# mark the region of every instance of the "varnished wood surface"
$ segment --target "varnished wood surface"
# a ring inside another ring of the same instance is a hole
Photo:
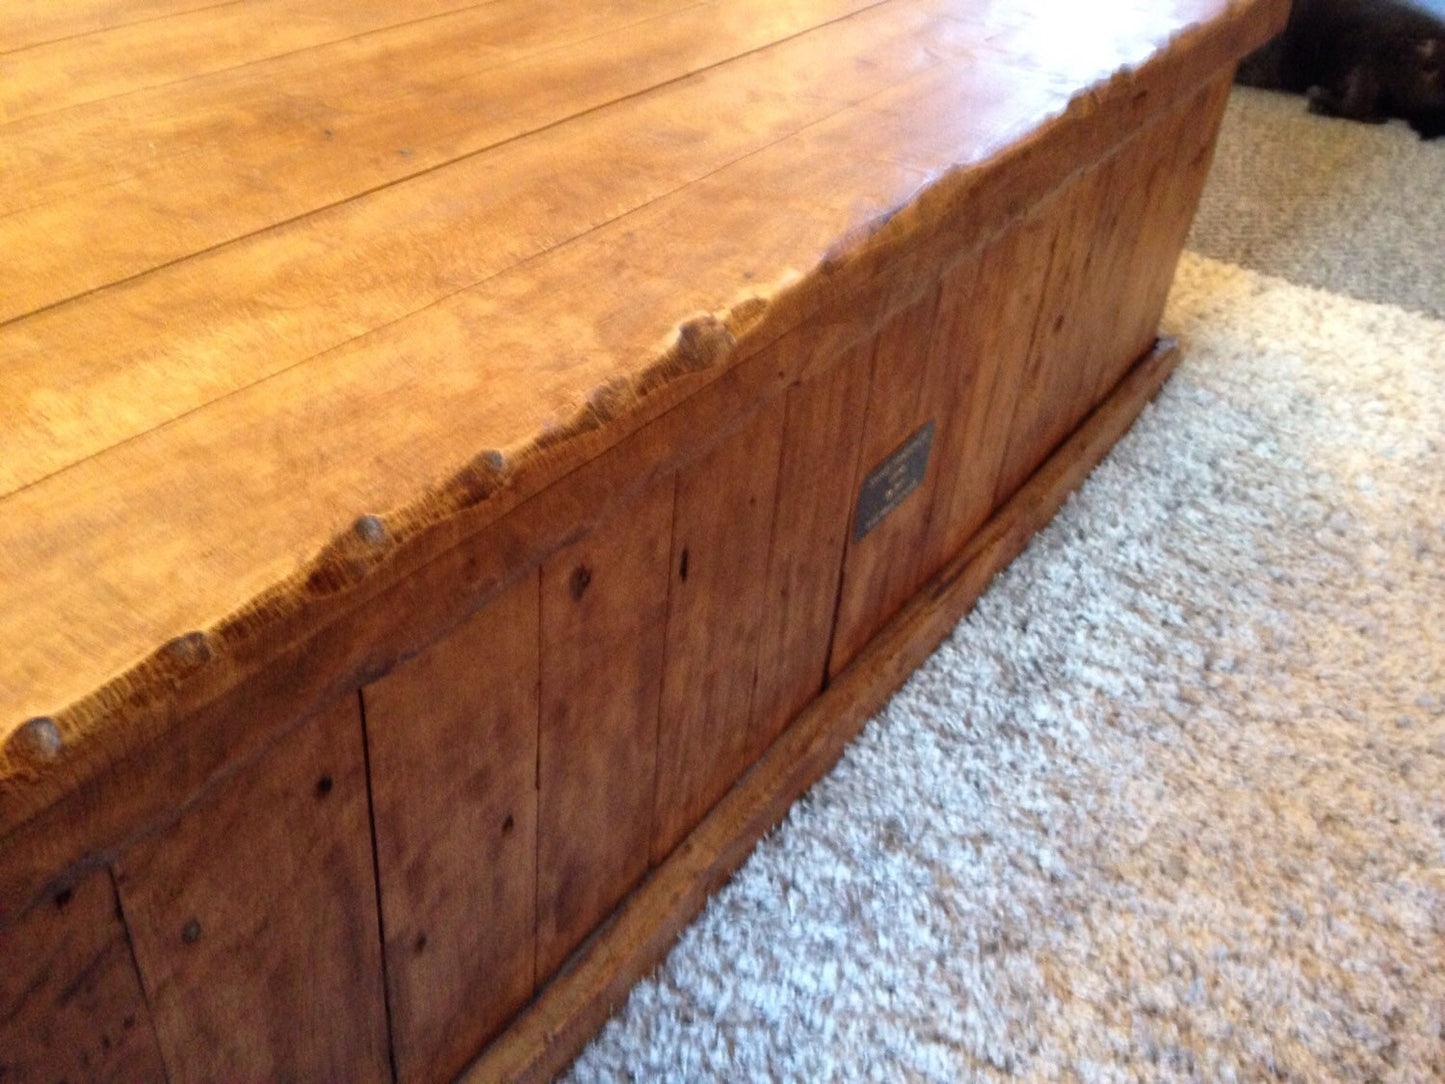
[[[8,3],[9,22],[0,41],[0,54],[30,42],[13,78],[0,85],[0,123],[107,100],[262,63],[396,27],[486,5],[490,0],[414,0],[402,6],[382,0],[313,0],[302,6],[291,0],[248,0],[244,3],[184,0],[173,4],[113,3],[111,13],[93,9],[87,20],[86,3]]]
[[[149,3],[131,10],[97,0],[52,18],[40,4],[9,5],[0,16],[0,60],[22,116],[0,123],[0,254],[8,268],[0,305],[0,827],[7,838],[42,810],[147,750],[173,727],[300,650],[338,614],[338,598],[374,595],[481,530],[521,500],[696,394],[825,303],[861,290],[901,251],[932,276],[949,248],[995,227],[1060,182],[1080,150],[1119,142],[1133,118],[1186,91],[1268,33],[1281,17],[1281,3],[1116,0],[1082,20],[1060,0],[1019,5],[973,0],[703,4],[526,5],[498,0],[390,25],[375,5],[333,6],[327,26],[295,20],[288,41],[196,43],[200,5]],[[118,84],[104,57],[130,36],[149,33],[159,46]],[[90,57],[66,87],[52,87],[56,50]],[[85,801],[82,820],[106,816]]]
[[[401,1080],[448,1079],[533,992],[536,954],[537,764],[539,653],[539,584],[535,571],[430,650],[363,689],[374,807],[376,853],[395,1064]]]
[[[612,922],[462,1076],[466,1084],[549,1080],[566,1067],[625,997],[628,990],[661,961],[679,934],[801,794],[829,769],[862,726],[965,614],[999,571],[1010,563],[1125,431],[1178,364],[1179,343],[1164,339],[1131,368],[1111,393],[1022,487],[878,634],[852,661],[625,904]]]
[[[783,432],[785,398],[775,398],[750,425],[678,475],[672,533],[672,559],[666,623],[666,659],[662,685],[651,856],[660,862],[715,803],[759,751],[750,740],[749,722],[761,634]]]
[[[16,927],[0,933],[0,956],[5,962],[0,972],[0,1081],[39,1082],[63,1079],[119,1081],[165,1079],[152,1021],[139,981],[109,871],[99,870],[57,893]]]
[[[115,867],[121,907],[170,1080],[342,1079],[362,1081],[385,1080],[390,1072],[360,710],[355,694],[296,731],[161,834],[131,849]]]
[[[930,454],[923,480],[885,519],[860,539],[855,522],[846,549],[829,671],[837,674],[914,590],[917,556],[932,505],[940,457]],[[940,423],[939,390],[952,370],[946,365],[929,365],[940,292],[936,286],[898,315],[880,333],[875,345],[869,394],[862,430],[860,458],[851,490],[856,496],[867,476],[928,423]]]
[[[1140,350],[1156,329],[1192,212],[1180,215],[1179,206],[1197,204],[1230,81],[1221,75],[1187,101],[1160,117],[1113,156],[1091,166],[1059,196],[1051,213],[1056,218],[1053,251],[1027,359],[1017,368],[1020,388],[1005,432],[1000,435],[1004,450],[994,499],[1010,497],[1102,393],[1118,379],[1120,359]]]
[[[749,762],[766,749],[789,722],[821,691],[833,632],[841,564],[852,514],[860,447],[873,362],[872,341],[849,348],[831,370],[798,384],[788,394],[759,646],[759,661],[751,708]],[[802,349],[802,345],[785,342],[784,349]]]
[[[1057,195],[1047,199],[1011,229],[982,248],[976,259],[954,268],[941,282],[939,330],[933,349],[948,356],[958,381],[953,412],[938,437],[939,478],[933,513],[921,544],[923,564],[934,570],[958,551],[994,509],[996,483],[1023,374],[1023,363],[1030,349],[1056,232],[1051,210],[1058,202]]]
[[[650,848],[676,483],[670,477],[615,511],[594,533],[552,556],[543,566],[541,609],[542,631],[541,723],[537,757],[538,831],[538,980],[549,976],[647,871]]]

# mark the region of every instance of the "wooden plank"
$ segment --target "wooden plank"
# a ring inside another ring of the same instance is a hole
[[[59,5],[49,0],[9,0],[0,10],[0,54],[45,43],[186,13],[221,7],[238,0],[95,0],[75,0]]]
[[[833,368],[788,392],[776,507],[770,549],[751,726],[750,760],[761,754],[789,722],[821,691],[827,668],[842,562],[851,516],[873,357],[872,342],[856,343]]]
[[[865,12],[448,166],[66,305],[30,317],[0,335],[0,365],[9,394],[0,403],[0,421],[15,438],[0,464],[0,493],[7,493],[290,368],[371,328],[393,322],[662,197],[821,119],[964,47],[967,35],[937,13],[944,3],[930,2]],[[54,247],[25,249],[17,244],[16,260],[67,262]],[[920,35],[934,43],[928,52],[917,49]],[[551,165],[560,159],[571,165],[560,175]]]
[[[199,156],[218,166],[227,145],[242,153],[235,165],[254,162],[262,168],[243,172],[256,185],[301,142],[310,142],[322,157],[346,155],[349,136],[365,141],[408,115],[416,122],[421,99],[444,103],[445,88],[460,78],[498,80],[497,69],[536,58],[536,54],[631,26],[669,10],[666,0],[608,0],[591,11],[579,9],[569,27],[556,0],[527,4],[506,0],[499,4],[475,4],[441,19],[405,22],[375,34],[332,42],[326,45],[58,111],[42,113],[6,124],[9,164],[21,188],[0,195],[0,209],[7,213],[82,197],[149,172],[159,179],[169,172],[169,187],[186,189],[199,175],[185,163]],[[9,55],[13,81],[20,85],[45,77],[28,70],[44,66],[44,50],[27,50]],[[336,147],[304,138],[324,131],[329,124]],[[160,34],[171,22],[152,21],[146,28]],[[409,112],[398,96],[416,95]],[[217,7],[207,13],[216,18],[230,10]],[[350,86],[343,77],[348,65],[355,79]],[[423,122],[412,134],[425,135],[429,130]],[[67,147],[68,138],[91,141]]]
[[[938,426],[937,376],[928,365],[938,298],[936,288],[899,315],[880,332],[876,345],[858,468],[853,487],[853,512],[843,570],[829,672],[836,675],[918,587],[917,568],[938,471],[938,458],[930,454],[926,474],[911,494],[863,537],[858,537],[857,508],[859,493],[868,475],[930,422]]]
[[[843,180],[901,201],[847,212],[853,192],[818,188],[823,207],[802,217],[772,189],[748,192],[756,220],[773,222],[762,249],[757,231],[692,247],[696,222],[722,209],[731,221],[749,206],[717,208],[702,198],[742,189],[747,172],[603,229],[452,308],[438,307],[437,322],[370,335],[363,348],[329,353],[324,370],[297,370],[117,449],[93,469],[83,466],[7,500],[0,528],[0,574],[25,592],[5,594],[0,686],[6,742],[0,757],[0,819],[7,842],[0,907],[26,902],[67,865],[118,846],[151,818],[178,809],[211,774],[270,741],[294,716],[433,639],[504,579],[489,540],[503,537],[510,553],[546,552],[554,529],[501,518],[521,502],[688,399],[687,421],[735,398],[738,386],[701,397],[769,341],[830,306],[839,314],[884,290],[880,313],[958,253],[960,240],[1036,201],[1066,173],[1179,91],[1180,74],[1220,66],[1246,35],[1266,32],[1263,5],[1233,8],[1218,24],[1184,33],[1162,56],[978,167],[937,176],[850,174],[830,158],[801,175]],[[30,742],[29,716],[52,713],[59,744]],[[577,281],[601,282],[597,310],[578,314],[573,301]],[[383,536],[349,527],[364,509],[386,510]],[[570,487],[546,500],[547,516],[587,504]],[[493,473],[480,449],[501,446],[505,468]],[[181,751],[164,738],[183,722],[192,738]],[[407,604],[375,613],[362,607],[384,596]],[[759,176],[784,176],[782,149]],[[867,227],[838,242],[841,222]],[[455,597],[442,569],[466,586]],[[678,312],[719,314],[681,323]],[[216,455],[216,449],[241,447],[247,456]],[[964,108],[943,97],[928,107]],[[741,282],[771,284],[736,294]],[[688,455],[681,439],[666,454]],[[279,485],[302,475],[308,487]]]
[[[414,0],[403,9],[382,0],[251,0],[244,4],[221,5],[108,28],[32,46],[24,55],[0,59],[0,123],[162,86],[331,43],[497,0]]]
[[[167,832],[133,847],[115,866],[119,895],[168,1072],[175,1079],[379,1079],[390,1075],[361,727],[357,697],[350,696],[297,730],[254,765],[238,773]]]
[[[994,511],[997,480],[1007,441],[1007,432],[1024,375],[1056,233],[1056,223],[1051,212],[1058,199],[1052,199],[985,247],[976,260],[963,260],[943,281],[936,349],[949,353],[958,380],[950,423],[941,434],[937,450],[939,475],[924,546],[924,566],[935,570],[953,556]]]
[[[16,925],[0,933],[0,1077],[7,1082],[59,1080],[160,1080],[165,1076],[151,1018],[142,993],[109,871],[100,869],[46,900]]]
[[[735,4],[718,0],[674,11],[666,0],[619,0],[587,6],[553,0],[537,4],[494,4],[314,50],[6,125],[0,162],[8,183],[0,195],[0,247],[16,265],[0,304],[0,321],[22,315],[359,196],[806,31],[882,0],[794,0]]]
[[[1089,404],[1079,402],[1074,389],[1079,385],[1084,364],[1081,345],[1090,334],[1101,333],[1100,319],[1104,314],[1089,310],[1084,303],[1089,293],[1088,282],[1098,230],[1096,218],[1108,194],[1109,172],[1095,164],[1068,184],[1055,210],[1058,224],[1036,326],[1007,434],[996,499],[1001,500],[1014,492],[1067,433]]]
[[[1144,357],[1077,431],[944,569],[899,612],[627,902],[603,934],[585,948],[572,968],[554,981],[462,1077],[468,1083],[546,1081],[564,1070],[635,984],[661,961],[683,929],[746,858],[761,837],[782,819],[790,805],[834,764],[852,738],[973,605],[995,575],[1018,554],[1125,431],[1179,361],[1178,344],[1168,340]]]
[[[1173,155],[1156,155],[1134,166],[1142,176],[1132,211],[1133,231],[1119,253],[1118,270],[1111,277],[1120,319],[1116,326],[1113,351],[1099,366],[1094,395],[1101,398],[1121,376],[1118,355],[1157,329],[1180,255],[1204,189],[1232,84],[1228,71],[1206,84],[1190,101],[1180,104],[1153,140],[1158,147],[1174,147]]]
[[[390,1006],[396,1068],[402,1080],[451,1077],[533,992],[535,958],[539,587],[534,571],[441,643],[364,689]]]
[[[541,728],[538,753],[537,970],[539,981],[552,974],[569,954],[639,881],[648,868],[670,566],[675,483],[670,478],[621,510],[597,530],[551,557],[542,569]]]
[[[780,397],[763,409],[754,423],[678,475],[658,749],[658,764],[651,853],[653,862],[661,861],[698,822],[746,767],[752,750],[749,735],[750,706],[762,624],[762,613],[786,401]]]
[[[1113,384],[1154,337],[1168,286],[1203,183],[1198,160],[1212,148],[1217,128],[1200,114],[1199,93],[1163,112],[1094,169],[1080,187],[1071,234],[1074,243],[1058,250],[1068,254],[1067,273],[1075,275],[1071,308],[1048,349],[1056,361],[1046,385],[1045,439],[1059,439]],[[1141,250],[1147,236],[1158,230],[1173,247],[1153,257]],[[1157,307],[1150,306],[1149,298],[1157,296]]]
[[[1107,389],[1107,374],[1121,374],[1157,332],[1157,317],[1154,328],[1146,330],[1132,310],[1135,302],[1125,289],[1131,275],[1144,270],[1133,266],[1138,240],[1153,210],[1147,183],[1157,164],[1171,175],[1180,165],[1172,159],[1179,145],[1163,142],[1181,134],[1173,124],[1156,122],[1129,141],[1098,168],[1088,221],[1079,223],[1081,231],[1093,235],[1083,265],[1076,307],[1079,318],[1072,321],[1064,350],[1073,360],[1068,380],[1054,392],[1061,402],[1055,410],[1066,418],[1059,426],[1069,425]]]
[[[1005,498],[1116,381],[1128,357],[1134,356],[1154,334],[1177,259],[1202,188],[1222,109],[1222,77],[1152,121],[1108,159],[1087,169],[1064,194],[1058,234],[1024,383],[1010,426],[996,498]]]

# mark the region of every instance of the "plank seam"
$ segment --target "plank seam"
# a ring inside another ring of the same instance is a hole
[[[9,56],[32,49],[74,40],[89,36],[184,16],[242,4],[246,0],[221,0],[221,2],[201,5],[195,8],[179,12],[172,12],[105,27],[64,35],[60,37],[31,42],[9,49],[0,50],[0,56]]]
[[[482,0],[478,3],[461,6],[451,10],[355,33],[345,37],[316,42],[283,52],[255,58],[235,64],[161,82],[137,86],[100,97],[27,113],[6,120],[0,126],[0,132],[5,125],[38,117],[52,116],[73,109],[83,109],[131,95],[162,89],[213,76],[224,75],[258,65],[293,57],[309,52],[454,16],[493,5],[502,0]],[[112,27],[58,40],[67,41],[77,37],[102,35],[127,27]],[[184,18],[197,12],[183,12],[127,25],[138,25],[170,18]],[[55,43],[47,42],[11,51],[18,52]],[[225,2],[214,7],[231,6]],[[207,12],[213,8],[198,9]]]
[[[112,865],[107,864],[105,868],[112,895],[114,911],[121,929],[129,962],[146,1016],[146,1026],[151,1036],[153,1046],[168,1084],[174,1077],[157,1033],[150,993],[146,985],[135,950],[129,919],[125,912],[116,871]]]
[[[391,994],[381,879],[377,828],[364,689],[358,687],[356,694],[366,787],[369,840],[380,956],[380,976],[386,1033],[387,1059],[393,1084],[398,1080],[394,1019]]]

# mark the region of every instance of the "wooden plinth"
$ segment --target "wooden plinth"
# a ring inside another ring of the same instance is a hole
[[[948,0],[551,4],[302,5],[23,5],[2,17],[0,249],[9,268],[0,315],[0,1076],[344,1079],[541,1078],[562,1067],[701,905],[1095,463],[1168,373],[1177,349],[1154,341],[1168,286],[1205,178],[1234,63],[1283,21],[1278,0],[1115,0],[1081,20],[1066,4]]]

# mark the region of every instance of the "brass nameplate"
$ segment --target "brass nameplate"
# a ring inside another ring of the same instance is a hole
[[[853,538],[855,542],[864,537],[919,487],[925,477],[934,431],[934,422],[930,421],[917,431],[870,473],[861,488],[856,512]]]

